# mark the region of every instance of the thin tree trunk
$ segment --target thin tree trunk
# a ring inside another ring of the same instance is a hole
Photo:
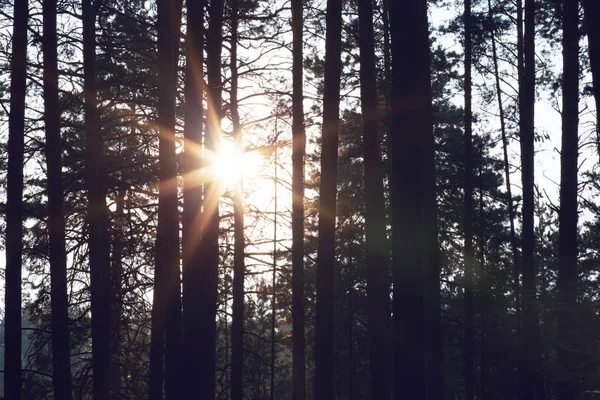
[[[352,238],[349,247],[349,261],[347,266],[348,270],[348,279],[349,283],[348,290],[348,360],[348,400],[354,400],[354,373],[355,369],[354,354],[354,329],[353,331],[354,317],[353,301],[354,291],[354,279],[352,266],[354,259],[352,245]]]
[[[342,0],[328,0],[326,18],[325,72],[324,83],[322,141],[318,238],[316,319],[315,332],[315,377],[314,382],[315,400],[329,400],[334,398],[334,270],[335,244],[336,194],[339,123],[340,85],[342,65],[341,60]]]
[[[512,190],[510,174],[510,167],[508,153],[508,139],[506,131],[506,126],[499,72],[495,30],[491,29],[492,50],[497,98],[499,109],[499,115],[503,149],[504,165],[504,171],[506,183],[507,197],[507,204],[509,216],[510,232],[511,247],[513,258],[513,279],[515,302],[515,306],[517,341],[517,352],[519,351],[520,336],[521,326],[520,328],[521,315],[520,300],[519,259],[518,248],[514,222],[515,218],[515,213],[513,205]],[[492,11],[491,0],[488,0],[488,8],[491,19],[492,15]],[[522,67],[520,60],[518,63],[519,72]],[[522,56],[522,51],[519,51],[519,60]],[[517,363],[521,358],[517,355]]]
[[[183,319],[183,331],[185,375],[185,393],[188,398],[196,397],[199,390],[199,386],[203,378],[199,360],[203,359],[202,346],[198,339],[202,330],[199,312],[202,306],[202,294],[201,269],[204,262],[201,245],[202,219],[202,197],[203,193],[202,182],[202,129],[204,82],[204,0],[187,0],[186,68],[185,77],[185,116],[184,139],[184,187],[183,191],[184,201],[182,225]]]
[[[472,57],[471,0],[465,0],[464,5],[465,53],[465,108],[464,119],[465,129],[464,188],[464,307],[465,315],[464,338],[464,366],[465,400],[474,400],[474,374],[473,365],[474,355],[473,342],[474,320],[473,289],[473,263],[474,259],[473,238],[473,162],[472,125]]]
[[[390,397],[389,362],[390,322],[390,309],[389,290],[390,286],[389,267],[387,256],[388,243],[387,242],[384,191],[381,170],[382,161],[378,128],[375,56],[374,47],[373,10],[372,0],[358,0],[360,57],[361,105],[363,120],[364,185],[365,201],[366,245],[368,321],[370,356],[371,388],[371,398],[386,399]]]
[[[534,125],[535,89],[535,0],[525,0],[525,27],[523,41],[524,67],[522,81],[520,88],[520,112],[521,154],[523,197],[522,224],[522,241],[523,261],[522,265],[523,281],[522,316],[522,343],[521,352],[523,359],[523,364],[520,383],[522,387],[521,393],[522,399],[532,399],[543,400],[545,396],[540,384],[541,372],[539,318],[536,303],[536,276],[534,260],[535,245],[534,224],[534,143],[535,129]]]
[[[557,328],[558,338],[557,362],[563,377],[557,381],[557,400],[574,400],[578,398],[579,387],[577,375],[579,362],[577,355],[577,334],[578,330],[577,305],[578,278],[577,267],[578,215],[577,211],[578,201],[578,150],[579,54],[579,19],[578,2],[563,0],[563,68],[562,91],[563,106],[562,115],[561,185],[560,191],[559,232],[559,257],[558,288],[559,300]]]
[[[303,0],[292,0],[293,61],[292,72],[293,85],[292,104],[293,113],[292,130],[292,164],[293,168],[292,185],[292,343],[292,368],[293,400],[305,400],[306,394],[305,338],[304,321],[305,316],[304,295],[304,163],[306,140],[304,126],[303,91]]]
[[[391,5],[392,73],[392,172],[391,176],[393,273],[394,296],[393,301],[393,330],[394,382],[393,395],[394,399],[402,399],[408,395],[412,398],[421,399],[426,397],[425,351],[424,328],[424,271],[428,279],[433,278],[436,270],[437,249],[429,248],[437,241],[435,219],[435,184],[434,180],[432,116],[430,74],[429,38],[427,16],[427,1],[394,1]],[[402,62],[410,58],[410,63]],[[442,382],[430,382],[435,385]]]
[[[276,361],[276,294],[277,272],[277,215],[278,211],[277,207],[278,201],[278,192],[277,188],[278,184],[278,156],[277,139],[278,135],[277,120],[276,118],[275,129],[274,164],[274,192],[273,196],[274,204],[273,240],[273,254],[272,277],[272,288],[271,311],[271,354],[270,377],[270,399],[275,400],[275,383]]]
[[[61,154],[60,113],[58,85],[57,38],[57,5],[56,0],[43,0],[43,40],[42,45],[44,65],[43,77],[44,83],[44,118],[46,134],[45,150],[47,169],[48,218],[49,254],[51,281],[51,333],[54,398],[59,399],[72,399],[72,380],[71,376],[67,280],[67,265],[65,231],[65,220],[63,206],[62,167]]]
[[[243,400],[243,357],[244,303],[245,294],[244,290],[245,270],[244,254],[245,250],[244,233],[244,213],[242,179],[235,182],[234,199],[234,262],[232,332],[232,354],[231,369],[232,383],[231,387],[232,393],[231,400]],[[238,71],[237,64],[238,60],[237,53],[239,7],[238,0],[232,0],[231,5],[231,61],[230,65],[231,77],[230,107],[236,151],[240,158],[244,152],[238,105]]]
[[[108,209],[106,205],[106,180],[104,166],[103,137],[99,112],[97,108],[96,61],[96,43],[95,26],[97,10],[90,0],[82,0],[84,76],[85,117],[86,159],[86,181],[88,196],[87,220],[89,227],[89,254],[91,287],[92,343],[93,400],[105,400],[109,398],[110,342],[110,313],[113,299],[110,295],[110,245],[108,227]]]
[[[159,136],[159,189],[158,222],[155,285],[155,292],[161,285],[162,295],[162,302],[153,305],[162,313],[157,322],[161,331],[157,332],[161,337],[164,333],[164,354],[165,369],[164,378],[166,400],[180,399],[183,386],[181,382],[182,329],[180,277],[179,226],[177,188],[177,169],[175,147],[175,100],[177,84],[177,66],[181,12],[181,2],[177,0],[158,0],[158,89],[159,97],[158,114]],[[151,360],[158,362],[160,358],[153,359],[152,350],[162,352],[163,349],[154,349],[151,342]],[[151,397],[156,396],[162,397],[162,394],[151,393]],[[160,375],[153,377],[151,373],[150,379],[160,379]],[[149,385],[152,391],[154,383]],[[159,367],[151,365],[151,369]]]
[[[596,106],[596,129],[598,133],[598,150],[600,154],[600,66],[600,31],[595,24],[600,20],[600,3],[595,0],[583,0],[585,20],[584,18],[587,34],[590,60],[590,64],[592,75],[594,91],[594,95]]]
[[[200,291],[201,301],[198,318],[198,323],[201,328],[199,336],[194,339],[199,341],[201,359],[197,360],[200,376],[199,391],[195,397],[203,399],[211,399],[215,397],[216,329],[216,321],[218,289],[219,237],[219,213],[220,187],[219,183],[213,181],[206,184],[204,188],[203,235],[201,246],[204,259],[200,276],[201,287]],[[221,76],[221,60],[223,13],[224,1],[211,1],[209,9],[209,24],[206,38],[208,91],[207,95],[208,101],[205,137],[204,140],[206,151],[215,153],[219,151],[221,126],[221,103],[222,99]]]
[[[5,250],[6,254],[5,281],[5,331],[4,388],[6,399],[21,399],[22,385],[21,367],[22,349],[21,317],[23,225],[23,185],[25,122],[26,78],[27,66],[28,0],[15,0],[14,5],[13,38],[12,44],[10,112],[9,119],[8,157],[6,220],[6,237]]]
[[[116,195],[116,207],[114,221],[114,228],[112,242],[112,250],[110,272],[111,307],[110,358],[110,368],[109,372],[110,390],[110,398],[116,400],[121,399],[121,384],[122,372],[120,359],[121,345],[121,324],[122,294],[122,270],[123,266],[122,261],[123,256],[125,235],[124,231],[125,227],[125,216],[124,212],[125,204],[126,189],[120,189]]]
[[[484,154],[482,148],[481,152],[479,166],[479,208],[480,218],[479,222],[480,226],[479,237],[480,255],[479,253],[480,265],[479,290],[480,296],[481,330],[481,342],[480,365],[480,399],[487,400],[487,376],[486,339],[487,329],[486,324],[487,302],[488,295],[487,290],[485,263],[485,231],[484,226],[485,222],[484,213],[484,198],[483,194],[484,184],[484,180],[482,167]]]

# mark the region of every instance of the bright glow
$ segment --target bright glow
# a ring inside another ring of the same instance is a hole
[[[225,189],[242,181],[256,177],[263,165],[264,161],[257,153],[252,151],[248,152],[238,149],[230,142],[223,141],[219,152],[207,152],[206,157],[207,157],[206,180],[216,182]]]

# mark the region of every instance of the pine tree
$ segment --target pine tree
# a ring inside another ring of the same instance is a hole
[[[340,83],[342,66],[341,59],[342,0],[328,0],[326,18],[325,70],[323,96],[323,117],[319,201],[318,246],[317,263],[315,341],[315,367],[314,390],[315,400],[327,400],[334,398],[334,290],[335,231],[336,211],[336,188],[339,124]]]
[[[292,72],[293,78],[292,111],[293,115],[292,128],[292,162],[293,166],[292,179],[292,326],[292,374],[293,400],[306,400],[306,364],[305,347],[304,262],[304,170],[306,139],[304,127],[303,90],[303,33],[304,21],[302,0],[292,0],[293,60]]]
[[[561,175],[559,224],[559,255],[558,288],[559,301],[558,316],[558,363],[562,376],[557,383],[557,400],[574,400],[579,398],[577,371],[579,361],[576,350],[578,346],[576,338],[578,329],[577,308],[578,282],[578,234],[577,230],[578,216],[578,158],[579,144],[578,139],[579,107],[579,13],[578,2],[564,0],[562,4],[563,18],[563,31],[562,122]]]
[[[389,293],[390,283],[387,250],[385,204],[381,168],[382,161],[378,131],[376,77],[374,43],[373,8],[371,0],[360,0],[358,4],[359,20],[361,106],[363,117],[364,188],[365,196],[366,242],[367,284],[369,307],[369,331],[371,388],[371,397],[383,399],[390,397],[390,383],[388,373],[390,363],[388,353],[390,341],[390,308]]]
[[[22,357],[21,302],[23,247],[23,180],[24,158],[25,124],[25,108],[27,77],[27,35],[29,11],[27,0],[14,1],[14,14],[11,69],[11,83],[8,148],[6,223],[5,317],[4,368],[4,386],[6,398],[20,399],[22,391],[21,364]]]
[[[43,0],[43,40],[42,44],[44,64],[43,78],[44,84],[44,117],[46,137],[45,150],[47,169],[48,223],[50,272],[51,276],[51,311],[52,315],[51,334],[53,369],[53,379],[54,397],[58,399],[70,399],[72,395],[72,384],[70,358],[68,303],[67,282],[67,263],[65,231],[65,220],[63,203],[61,130],[60,126],[61,112],[59,104],[57,46],[57,5],[56,0]]]

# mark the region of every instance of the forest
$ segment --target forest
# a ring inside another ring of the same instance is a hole
[[[0,399],[111,400],[363,400],[600,400],[600,28],[600,0],[0,0],[0,214]]]

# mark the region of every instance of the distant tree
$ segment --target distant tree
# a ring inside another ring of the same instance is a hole
[[[334,398],[334,290],[335,229],[336,213],[336,188],[339,124],[340,82],[342,68],[341,57],[342,0],[327,0],[323,104],[323,114],[319,201],[318,243],[316,286],[315,356],[314,400],[326,400]]]
[[[6,222],[6,238],[5,251],[6,255],[5,282],[4,389],[7,398],[20,399],[22,391],[22,379],[21,374],[22,355],[21,304],[23,248],[23,186],[25,123],[25,109],[27,73],[27,37],[29,10],[28,0],[14,1],[14,17],[13,26],[10,95],[10,104],[8,146]]]

